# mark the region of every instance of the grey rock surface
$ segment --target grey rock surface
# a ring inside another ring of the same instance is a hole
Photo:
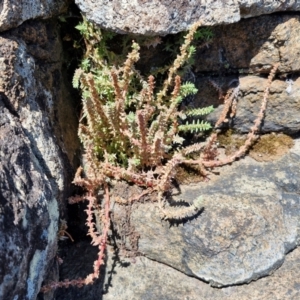
[[[292,80],[274,80],[271,85],[270,94],[268,97],[268,104],[262,128],[261,127],[262,132],[285,132],[289,134],[294,134],[300,131],[300,120],[299,116],[300,112],[300,77],[294,75]],[[267,84],[265,79],[253,76],[240,77],[240,88],[241,86],[239,101],[237,108],[237,113],[234,122],[234,127],[240,131],[245,132],[249,131],[259,111],[265,88]]]
[[[18,26],[27,20],[33,19],[40,18],[44,19],[52,17],[66,11],[69,1],[70,0],[45,0],[47,1],[39,0],[2,0],[0,4],[0,31],[4,31]]]
[[[131,261],[129,267],[125,268],[118,265],[115,270],[116,276],[112,278],[111,287],[108,294],[103,297],[104,300],[118,299],[122,300],[155,299],[161,299],[163,294],[163,299],[170,300],[179,300],[183,299],[196,300],[202,299],[215,300],[222,300],[226,299],[235,300],[265,300],[298,299],[300,296],[298,275],[299,277],[299,271],[297,265],[300,260],[300,254],[298,249],[288,256],[283,266],[272,275],[247,285],[227,287],[221,289],[212,287],[208,284],[191,277],[184,276],[184,274],[173,269],[146,258],[138,258],[135,263]],[[135,278],[129,274],[138,274]]]
[[[276,132],[284,132],[288,134],[294,134],[300,131],[300,120],[299,116],[300,110],[300,77],[294,74],[292,81],[276,79],[272,82],[268,98],[268,102],[264,120],[260,130],[261,133]],[[267,85],[267,80],[265,77],[252,75],[246,76],[242,76],[236,77],[240,88],[238,97],[237,112],[232,122],[233,128],[240,132],[246,133],[249,132],[259,112],[265,89]],[[193,104],[203,106],[214,103],[216,110],[206,118],[213,124],[217,121],[223,108],[223,104],[217,103],[218,97],[217,92],[208,83],[210,79],[206,77],[201,79],[198,83],[198,87],[201,92],[197,96]],[[221,79],[224,85],[232,80],[231,76],[225,76]]]
[[[288,255],[286,260],[280,269],[270,276],[258,280],[247,285],[226,287],[227,288],[215,288],[195,278],[186,276],[174,269],[143,257],[137,258],[135,262],[127,260],[130,265],[126,268],[118,263],[114,270],[115,275],[112,279],[110,287],[108,289],[108,293],[103,296],[103,300],[111,300],[115,299],[126,300],[137,300],[141,299],[146,300],[156,299],[177,300],[185,299],[194,300],[204,299],[213,300],[222,300],[226,299],[235,300],[275,300],[290,299],[295,300],[300,297],[299,280],[299,270],[298,265],[300,261],[300,251],[297,249]]]
[[[56,234],[58,227],[58,205],[56,196],[51,187],[49,180],[31,147],[30,142],[17,117],[11,114],[5,106],[4,94],[1,94],[1,104],[0,118],[1,122],[0,131],[0,202],[1,213],[0,218],[0,250],[1,272],[0,299],[35,299],[45,274],[46,268],[45,262],[56,253]]]
[[[213,176],[209,182],[198,183],[194,186],[182,186],[180,195],[175,198],[191,201],[202,195],[204,199],[204,211],[196,218],[177,226],[161,220],[158,210],[151,204],[136,205],[132,212],[131,223],[140,236],[138,244],[140,252],[147,257],[177,269],[190,276],[196,277],[208,282],[214,286],[224,286],[250,282],[271,273],[281,265],[287,252],[291,251],[298,245],[299,235],[298,231],[300,219],[300,170],[299,165],[300,153],[298,140],[294,150],[289,154],[274,162],[264,163],[256,162],[249,157],[234,164],[220,169],[220,176]]]
[[[299,248],[300,192],[299,170],[300,146],[299,138],[288,154],[273,161],[261,163],[247,157],[233,164],[216,170],[220,175],[211,174],[210,181],[190,186],[181,186],[181,194],[175,197],[191,202],[201,194],[205,198],[204,209],[199,215],[184,222],[170,223],[161,220],[155,204],[149,202],[135,204],[130,214],[122,206],[114,205],[112,209],[114,236],[122,239],[122,248],[112,237],[110,241],[116,248],[108,248],[106,274],[92,286],[57,291],[54,299],[61,300],[76,299],[162,299],[247,299],[298,299],[300,289],[298,264],[300,260]],[[220,104],[217,92],[207,84],[211,78],[219,82],[225,92],[231,81],[238,79],[240,86],[237,114],[234,120],[235,129],[247,133],[258,112],[270,66],[280,61],[279,74],[272,84],[266,116],[261,132],[282,131],[299,135],[300,126],[299,85],[298,43],[299,17],[291,13],[243,20],[237,24],[215,27],[215,38],[205,47],[199,47],[196,60],[197,85],[199,92],[193,105]],[[97,251],[85,243],[80,242],[68,249],[66,256],[62,257],[65,263],[62,268],[62,277],[71,279],[86,276],[91,270]],[[128,250],[133,246],[130,239],[132,233],[138,237],[138,249],[131,249],[133,254],[140,252],[144,257],[124,259],[130,252],[121,253],[124,247]],[[125,198],[136,191],[123,185],[116,189]],[[242,12],[247,15],[255,9],[250,7]],[[211,118],[215,120],[220,106]],[[155,57],[156,52],[150,49]],[[102,290],[105,295],[99,296]]]
[[[212,28],[213,34],[213,38],[207,42],[206,47],[199,47],[195,59],[195,72],[212,72],[221,73],[236,71],[240,73],[268,73],[270,69],[270,65],[280,62],[279,71],[283,73],[299,72],[300,68],[300,60],[299,58],[300,44],[299,40],[300,18],[296,13],[285,14],[285,13],[280,14],[260,16],[255,18],[245,19],[235,24],[231,24],[224,26],[217,26]]]
[[[226,24],[238,22],[242,18],[247,18],[282,11],[298,11],[300,8],[298,1],[261,1],[257,0],[253,1],[245,0],[240,1],[232,0],[225,1],[221,0],[188,1],[184,0],[180,1],[161,0],[145,1],[132,1],[128,0],[122,1],[115,0],[111,1],[104,0],[100,1],[86,0],[76,0],[75,2],[88,20],[92,21],[104,28],[121,33],[129,33],[149,35],[164,35],[187,30],[190,25],[199,20],[203,20],[203,25],[211,26],[221,24]]]
[[[59,208],[62,212],[64,200],[70,193],[70,184],[72,177],[72,162],[76,141],[76,118],[70,101],[65,92],[66,88],[62,79],[61,46],[56,28],[52,22],[38,21],[21,25],[18,29],[7,32],[0,37],[0,69],[1,73],[0,86],[0,118],[1,122],[0,131],[0,206],[1,210],[0,219],[0,256],[1,266],[0,299],[36,299],[37,294],[57,252],[57,235],[59,223]],[[67,119],[63,114],[67,112],[71,115]],[[69,131],[68,135],[64,136],[65,130]]]
[[[103,269],[100,278],[94,285],[81,288],[58,289],[54,300],[70,300],[76,297],[83,299],[94,299],[100,296],[104,300],[118,299],[122,300],[155,299],[179,300],[184,299],[196,300],[200,299],[265,300],[298,299],[300,295],[299,267],[300,259],[300,251],[297,247],[299,239],[300,204],[299,189],[299,168],[300,140],[298,139],[289,154],[271,163],[258,163],[249,158],[237,162],[234,166],[223,168],[220,175],[211,176],[211,181],[200,186],[185,187],[179,197],[188,200],[198,196],[199,190],[206,199],[205,210],[196,218],[183,223],[173,224],[161,221],[153,204],[149,203],[141,203],[135,207],[130,218],[131,228],[140,233],[139,248],[143,256],[124,258],[116,247],[108,246],[106,265]],[[97,250],[86,241],[70,246],[64,257],[61,274],[63,278],[72,278],[85,277],[91,270],[91,266],[97,254]],[[113,215],[124,213],[124,208],[120,210],[114,205]],[[132,190],[123,188],[123,195],[131,194]],[[236,285],[242,277],[248,283]],[[115,229],[122,227],[122,223],[114,224]],[[228,286],[218,287],[221,281]]]
[[[223,101],[219,99],[218,93],[209,82],[215,82],[222,89],[224,96],[229,87],[240,86],[236,116],[232,123],[235,129],[241,132],[248,132],[257,116],[267,83],[267,76],[272,65],[279,62],[279,67],[277,73],[277,79],[272,82],[266,113],[261,132],[284,132],[290,134],[298,133],[300,129],[300,120],[299,116],[300,108],[299,95],[300,81],[298,73],[300,68],[299,59],[300,46],[299,39],[300,21],[299,16],[282,14],[281,15],[263,16],[242,21],[237,24],[233,24],[221,27],[214,28],[214,37],[207,46],[198,48],[195,60],[196,85],[199,91],[191,105],[198,106],[205,106],[213,104],[216,109],[208,118],[211,122],[215,123],[223,106]]]

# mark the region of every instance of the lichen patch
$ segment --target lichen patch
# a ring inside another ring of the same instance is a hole
[[[261,162],[271,161],[276,160],[285,155],[294,144],[293,140],[290,136],[283,134],[278,134],[272,133],[261,136],[257,142],[252,148],[248,154],[254,159]]]

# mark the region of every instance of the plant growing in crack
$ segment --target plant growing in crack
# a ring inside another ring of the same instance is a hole
[[[135,68],[135,64],[139,59],[139,45],[133,41],[131,50],[122,66],[110,65],[103,54],[105,53],[100,31],[85,20],[82,28],[87,50],[81,67],[75,72],[73,86],[82,90],[82,112],[79,128],[79,136],[84,147],[83,166],[79,168],[73,182],[86,190],[85,195],[72,197],[69,203],[76,203],[80,201],[87,201],[88,205],[86,209],[88,232],[93,244],[99,248],[98,258],[94,261],[94,271],[85,278],[50,283],[42,288],[44,292],[57,287],[80,286],[93,283],[99,276],[100,267],[104,264],[104,259],[110,223],[110,196],[109,189],[113,180],[123,180],[145,188],[142,193],[129,199],[118,198],[113,199],[121,204],[127,205],[150,193],[156,192],[157,206],[163,219],[179,219],[195,215],[203,206],[203,200],[201,196],[189,206],[181,207],[172,207],[168,202],[166,195],[170,190],[177,166],[182,164],[198,166],[203,174],[207,174],[207,169],[230,163],[244,155],[255,140],[265,112],[270,86],[278,65],[274,66],[270,74],[259,114],[244,144],[232,156],[219,160],[216,142],[219,128],[229,115],[233,117],[236,110],[236,100],[239,92],[238,87],[230,90],[224,98],[224,108],[212,133],[205,143],[197,143],[183,147],[184,138],[179,133],[187,131],[208,131],[212,126],[204,120],[183,124],[186,116],[200,117],[211,112],[213,108],[209,107],[184,111],[179,111],[179,105],[186,96],[197,93],[195,86],[188,82],[182,83],[178,72],[191,57],[195,51],[191,44],[200,22],[194,24],[185,37],[178,56],[173,63],[161,88],[155,87],[155,78],[150,75],[146,81]],[[95,217],[101,220],[102,232],[96,228]],[[191,155],[196,153],[198,158],[192,160]]]

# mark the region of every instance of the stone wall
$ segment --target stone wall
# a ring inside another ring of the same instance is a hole
[[[201,44],[197,47],[194,66],[189,69],[190,75],[200,92],[185,106],[198,107],[214,104],[216,111],[208,117],[213,123],[224,106],[211,82],[216,82],[225,94],[229,87],[239,86],[236,117],[228,122],[237,133],[230,138],[237,140],[250,130],[257,115],[266,85],[269,71],[274,63],[280,63],[276,78],[271,85],[268,105],[265,118],[261,128],[264,138],[273,140],[270,151],[253,153],[229,166],[213,169],[206,181],[182,186],[173,189],[174,205],[186,205],[201,195],[204,199],[204,209],[196,217],[180,222],[167,222],[162,220],[157,207],[146,198],[144,202],[134,204],[130,209],[113,203],[112,214],[114,238],[108,252],[107,265],[103,270],[102,278],[97,281],[93,287],[85,287],[79,290],[60,290],[55,299],[73,299],[75,295],[85,299],[91,299],[103,291],[102,299],[151,299],[163,297],[167,299],[296,299],[300,297],[299,290],[298,271],[292,265],[300,259],[298,248],[300,216],[299,177],[300,145],[299,141],[300,123],[299,71],[298,64],[300,47],[298,40],[300,30],[298,13],[280,13],[245,19],[233,24],[219,25],[212,28],[214,36],[205,45]],[[77,244],[83,252],[73,248],[65,257],[65,264],[62,268],[62,276],[85,276],[90,270],[79,267],[94,262],[89,253],[97,254],[83,242]],[[142,70],[158,67],[158,56],[167,57],[163,43],[153,47],[141,46],[141,60],[146,56],[146,62],[139,62]],[[115,186],[112,192],[112,201],[117,195],[125,198],[137,193],[135,188],[121,184]],[[288,138],[283,144],[278,141],[282,132],[292,135],[294,139],[294,147],[288,146]],[[132,242],[134,238],[138,240],[137,246]]]
[[[273,64],[280,62],[278,74],[271,86],[269,102],[261,133],[283,132],[294,136],[294,146],[290,149],[278,143],[274,145],[281,155],[255,154],[231,165],[213,171],[206,182],[182,186],[173,199],[181,198],[189,202],[201,194],[205,199],[205,209],[194,218],[177,223],[162,221],[154,204],[147,202],[134,204],[129,210],[115,204],[112,209],[111,245],[107,254],[107,265],[102,271],[102,277],[92,286],[59,290],[37,296],[43,281],[58,280],[57,235],[61,218],[66,218],[66,201],[70,194],[76,158],[75,154],[80,148],[77,136],[77,122],[76,109],[63,65],[63,50],[57,16],[62,13],[72,14],[67,11],[69,1],[3,1],[0,5],[0,250],[0,298],[7,299],[108,299],[186,299],[295,299],[299,299],[299,271],[296,267],[300,259],[298,251],[300,212],[300,191],[299,174],[300,148],[299,143],[300,121],[299,41],[300,25],[298,13],[300,7],[297,1],[100,1],[75,1],[84,15],[102,27],[121,33],[133,33],[149,35],[164,35],[185,30],[195,21],[201,19],[204,25],[213,25],[214,37],[205,45],[197,48],[195,64],[190,70],[200,91],[189,105],[194,106],[214,105],[217,109],[208,119],[214,122],[223,105],[209,82],[214,80],[225,91],[234,82],[240,86],[236,117],[229,122],[239,134],[248,132],[258,111],[269,71]],[[70,231],[77,233],[74,243],[67,244],[61,255],[64,261],[60,277],[73,279],[90,274],[96,251],[76,231],[74,216],[70,214]],[[155,48],[142,46],[142,51],[148,55],[146,65],[155,67],[154,58],[165,55],[162,44]],[[130,187],[117,184],[111,196],[131,194]],[[260,155],[269,159],[263,162],[255,160]],[[83,217],[79,226],[83,229],[85,221]],[[84,217],[84,206],[79,206]],[[132,233],[136,239],[133,246]]]
[[[276,12],[293,11],[299,11],[300,5],[297,1],[275,1],[271,0],[265,1],[256,0],[254,1],[244,0],[240,1],[232,0],[197,0],[189,1],[185,0],[177,1],[167,0],[137,1],[127,0],[121,1],[115,0],[111,1],[103,0],[99,1],[87,0],[74,0],[88,20],[92,21],[104,28],[121,33],[131,33],[147,35],[160,35],[173,34],[178,32],[187,30],[190,25],[201,19],[204,25],[211,26],[221,24],[228,24],[237,22],[242,18],[247,18]]]
[[[1,4],[0,47],[0,118],[1,122],[0,131],[0,208],[1,212],[0,255],[1,266],[0,299],[35,299],[57,253],[57,235],[60,217],[62,217],[66,200],[69,195],[74,165],[74,152],[79,148],[76,131],[77,123],[74,107],[63,75],[62,64],[62,47],[56,21],[43,20],[25,21],[34,18],[50,18],[64,11],[68,4],[63,1],[31,1],[30,5],[19,2],[5,1]],[[58,280],[56,267],[56,275],[53,279]],[[5,31],[18,25],[19,27]]]

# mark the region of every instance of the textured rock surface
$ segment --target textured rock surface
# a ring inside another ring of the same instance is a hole
[[[300,79],[296,74],[291,81],[279,80],[273,80],[270,90],[270,94],[268,98],[268,105],[266,115],[263,123],[262,130],[264,132],[274,132],[279,131],[289,133],[296,133],[300,131],[300,120],[299,116],[300,110]],[[247,131],[248,132],[259,110],[267,80],[252,76],[240,78],[240,85],[241,89],[238,107],[237,108],[237,114],[234,121],[235,127],[242,131]]]
[[[278,14],[242,20],[236,24],[232,24],[225,26],[217,26],[213,28],[214,37],[209,42],[207,47],[203,47],[197,51],[195,62],[195,72],[221,72],[238,71],[247,73],[249,69],[255,73],[268,73],[270,65],[280,62],[279,70],[283,73],[299,72],[300,68],[300,60],[299,56],[300,48],[299,34],[300,26],[300,15],[292,14]]]
[[[27,20],[38,18],[49,18],[63,12],[67,10],[67,4],[71,1],[67,0],[45,0],[47,1],[39,0],[2,0],[0,4],[0,31],[4,31],[18,26]]]
[[[191,277],[186,276],[178,271],[143,257],[139,258],[134,262],[127,260],[130,265],[127,268],[117,264],[114,270],[115,275],[112,280],[108,289],[108,293],[103,296],[103,300],[111,300],[115,299],[126,300],[136,300],[140,299],[147,300],[154,299],[177,300],[185,299],[194,300],[204,299],[213,300],[222,300],[226,299],[235,300],[275,300],[290,299],[297,300],[300,296],[300,291],[299,270],[298,265],[300,261],[300,251],[297,249],[288,256],[283,266],[272,275],[246,285],[228,287],[220,289],[212,287],[208,284]],[[64,298],[67,300],[73,298]]]
[[[180,197],[188,200],[194,198],[200,193],[207,199],[204,212],[196,218],[184,223],[170,225],[166,221],[161,221],[155,208],[148,203],[138,204],[133,211],[130,219],[131,227],[140,234],[139,249],[145,256],[128,259],[120,258],[118,250],[109,247],[106,271],[94,285],[80,289],[73,288],[57,290],[55,300],[70,300],[76,297],[83,299],[94,299],[103,290],[103,300],[118,299],[122,300],[137,299],[232,299],[263,299],[267,300],[280,299],[298,299],[300,295],[299,267],[300,255],[299,248],[289,251],[297,247],[299,238],[300,206],[299,158],[300,152],[300,140],[297,140],[295,145],[285,157],[271,163],[258,163],[248,158],[220,170],[222,175],[212,176],[211,181],[194,187],[184,188]],[[62,276],[72,278],[83,277],[91,271],[91,266],[97,251],[87,243],[82,242],[68,248],[63,260]],[[214,285],[239,283],[242,278],[247,282],[253,279],[259,279],[244,285],[235,285],[215,289]],[[118,213],[122,214],[118,207],[114,206],[114,219]],[[201,277],[212,284],[207,283],[195,277]],[[120,231],[121,223],[115,229]],[[129,191],[123,190],[124,195]]]
[[[92,286],[56,290],[54,300],[81,299],[195,299],[298,299],[300,295],[299,268],[300,254],[298,249],[300,218],[300,143],[298,139],[289,154],[274,161],[259,163],[248,157],[218,170],[220,175],[210,175],[210,181],[188,187],[182,186],[180,197],[190,202],[200,194],[205,198],[205,209],[197,217],[183,223],[169,223],[161,220],[156,207],[150,202],[135,204],[131,211],[116,205],[112,206],[113,231],[114,236],[110,241],[116,249],[108,248],[106,274]],[[238,78],[240,87],[237,115],[234,120],[235,128],[245,132],[249,130],[258,112],[271,64],[281,61],[277,78],[272,84],[266,116],[262,128],[262,132],[281,131],[300,135],[300,87],[298,55],[300,48],[298,34],[300,30],[299,16],[291,13],[243,20],[237,24],[214,27],[214,39],[204,47],[199,47],[197,51],[195,75],[199,92],[191,105],[221,105],[218,94],[208,83],[209,79],[217,81],[224,91]],[[97,250],[82,240],[74,245],[64,248],[59,254],[64,262],[61,273],[62,279],[84,277],[91,272]],[[158,57],[164,45],[159,45],[154,49],[149,49],[153,57]],[[74,236],[77,241],[81,238],[73,227],[76,221],[68,223],[70,230],[74,230]],[[124,255],[131,255],[139,252],[145,256],[123,260]],[[121,186],[118,191],[126,198],[131,191]],[[138,235],[138,252],[133,242]],[[32,52],[36,40],[32,39]],[[155,68],[149,59],[148,65]],[[82,206],[83,222],[85,217]]]
[[[226,299],[235,300],[280,300],[285,299],[298,300],[300,297],[300,282],[299,278],[300,274],[299,266],[300,260],[300,249],[298,248],[288,255],[282,266],[275,272],[271,275],[245,285],[241,285],[222,288],[215,288],[195,278],[188,276],[170,267],[143,257],[139,257],[134,260],[129,259],[125,259],[120,262],[113,261],[111,253],[108,261],[107,274],[105,281],[97,282],[95,286],[75,290],[71,288],[68,290],[60,290],[54,300],[71,300],[76,298],[85,299],[95,299],[112,300],[116,299],[125,300],[150,300],[154,299],[175,300],[180,300],[184,299],[195,300],[203,299],[212,300],[222,300]],[[80,245],[85,248],[86,258],[91,255],[91,248],[87,245]],[[78,254],[76,263],[85,257]],[[65,260],[71,264],[75,264],[73,259]],[[103,288],[104,294],[100,295]]]
[[[202,20],[204,25],[213,25],[233,23],[238,21],[242,18],[246,18],[281,11],[299,11],[300,5],[297,1],[261,1],[257,0],[253,1],[245,0],[240,1],[230,0],[225,1],[221,0],[188,1],[186,0],[178,1],[164,0],[142,1],[130,1],[132,0],[119,1],[115,0],[111,1],[104,0],[100,1],[86,0],[74,0],[80,9],[88,19],[107,29],[122,33],[130,33],[150,35],[163,35],[185,31],[190,25],[199,20]]]
[[[37,293],[45,272],[45,263],[49,257],[55,255],[58,218],[58,205],[50,183],[44,171],[31,147],[30,143],[17,117],[12,115],[5,106],[2,93],[0,118],[1,122],[0,131],[0,180],[1,184],[0,191],[0,207],[1,211],[0,224],[1,231],[0,238],[0,248],[1,274],[0,295],[2,299],[12,299],[16,297],[23,299],[35,299]]]
[[[112,209],[114,237],[111,242],[120,247],[118,238],[122,237],[122,247],[109,248],[105,280],[98,280],[94,286],[57,291],[55,300],[79,299],[96,299],[103,290],[103,299],[265,299],[298,299],[300,295],[299,268],[300,254],[298,249],[300,217],[300,162],[300,139],[285,157],[266,163],[259,163],[248,157],[218,170],[220,175],[211,175],[208,182],[181,188],[181,194],[175,197],[191,201],[201,194],[205,200],[205,210],[196,217],[182,223],[169,223],[161,220],[157,208],[150,202],[135,204],[130,214],[124,207],[114,205]],[[299,135],[300,121],[298,61],[300,48],[298,44],[299,16],[292,14],[265,16],[244,20],[237,24],[214,27],[215,37],[206,47],[200,47],[197,51],[195,76],[199,93],[191,105],[221,104],[217,93],[208,83],[209,78],[215,80],[225,90],[234,80],[239,79],[240,87],[237,115],[234,121],[237,130],[248,131],[259,109],[270,65],[280,61],[279,75],[272,84],[263,132],[282,131]],[[90,271],[97,252],[86,243],[81,242],[68,249],[63,257],[62,277],[71,279],[86,276]],[[131,238],[139,236],[138,249],[145,257],[139,258],[123,259],[121,255],[137,253]],[[121,186],[118,191],[125,199],[132,191]],[[164,46],[160,45],[155,49],[150,49],[154,58]],[[134,248],[131,253],[122,250]],[[147,64],[153,66],[150,59]]]
[[[203,196],[205,209],[198,217],[184,224],[173,226],[161,220],[158,212],[152,204],[138,205],[138,209],[133,209],[131,222],[140,236],[139,243],[139,251],[147,257],[171,266],[187,274],[207,281],[216,286],[223,286],[248,282],[268,274],[278,268],[284,260],[285,254],[296,247],[299,237],[298,231],[300,219],[300,192],[299,170],[300,148],[299,140],[292,153],[283,157],[279,161],[267,163],[258,163],[248,158],[220,170],[221,176],[212,177],[210,182],[199,183],[195,186],[181,187],[181,194],[176,198],[191,201],[201,195]]]
[[[223,102],[218,99],[218,93],[208,82],[213,81],[218,84],[225,94],[229,86],[234,87],[239,81],[240,89],[236,117],[234,121],[234,128],[244,132],[248,132],[259,110],[267,80],[266,78],[271,66],[278,62],[280,63],[278,73],[282,73],[278,79],[272,82],[266,116],[262,128],[262,132],[282,131],[288,133],[297,133],[300,129],[300,120],[299,116],[300,106],[300,81],[298,73],[300,68],[299,54],[300,50],[299,36],[300,22],[299,15],[285,15],[263,16],[256,18],[243,20],[237,24],[232,24],[225,27],[215,27],[214,32],[214,38],[209,42],[208,47],[199,48],[196,55],[195,63],[196,85],[199,91],[192,104],[199,107],[213,104],[216,108]],[[222,105],[208,118],[214,123],[222,110]],[[207,71],[211,74],[207,77]]]
[[[71,163],[73,158],[76,141],[76,122],[70,100],[64,91],[65,87],[62,79],[61,64],[61,46],[56,28],[52,22],[34,22],[24,24],[17,29],[3,34],[0,38],[0,68],[1,72],[0,87],[1,122],[0,131],[0,174],[1,178],[0,199],[1,216],[0,221],[0,256],[1,266],[0,299],[35,299],[51,260],[56,255],[57,247],[56,243],[59,217],[59,207],[70,193],[69,188],[71,180]],[[64,115],[67,111],[69,115],[67,119]],[[68,135],[64,136],[65,131],[69,131]],[[69,146],[64,146],[69,139]]]
[[[300,106],[300,77],[293,75],[293,79],[289,81],[277,79],[272,82],[268,99],[268,104],[263,124],[261,128],[261,133],[274,132],[284,132],[290,134],[298,133],[300,129],[300,120],[299,116]],[[239,80],[240,90],[238,98],[237,112],[233,122],[234,128],[242,132],[248,132],[253,125],[253,123],[258,114],[263,97],[264,91],[267,84],[267,79],[263,77],[251,75],[247,76],[234,77]],[[201,106],[214,103],[216,109],[212,114],[208,116],[208,120],[214,124],[218,118],[223,108],[222,104],[218,103],[218,94],[208,82],[211,78],[205,78],[199,79],[197,86],[200,91],[193,104]],[[224,86],[232,80],[232,76],[224,76],[219,82]]]

